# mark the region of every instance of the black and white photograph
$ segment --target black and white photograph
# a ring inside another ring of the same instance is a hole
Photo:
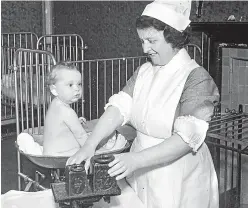
[[[1,208],[248,208],[248,1],[190,0],[94,0],[90,1],[82,0],[63,1],[55,0],[29,0],[23,1],[1,0]]]

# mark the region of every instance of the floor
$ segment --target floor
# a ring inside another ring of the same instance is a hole
[[[15,147],[15,144],[16,136],[10,136],[12,137],[8,137],[1,140],[1,192],[2,194],[5,193],[10,190],[14,189],[16,190],[18,186],[17,177],[17,155]]]
[[[3,194],[10,190],[18,190],[17,168],[17,153],[15,145],[16,138],[15,134],[14,136],[7,137],[1,140],[1,194]],[[34,178],[35,169],[36,170],[45,174],[49,174],[49,173],[46,169],[42,168],[39,167],[35,165],[28,160],[24,158],[23,159],[23,165],[22,167],[24,171],[25,169],[25,174]],[[47,185],[46,181],[45,184]]]

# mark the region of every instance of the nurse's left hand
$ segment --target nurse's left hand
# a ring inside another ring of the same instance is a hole
[[[140,168],[141,162],[139,158],[138,153],[134,153],[130,152],[128,153],[124,153],[115,155],[114,154],[115,158],[112,162],[109,163],[110,170],[109,168],[108,172],[111,177],[117,176],[115,180],[119,180],[125,177],[130,174],[134,171]]]

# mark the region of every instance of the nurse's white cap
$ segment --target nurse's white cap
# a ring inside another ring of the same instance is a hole
[[[147,5],[142,14],[143,15],[149,16],[159,20],[163,22],[177,30],[181,32],[185,30],[190,23],[191,22],[189,19],[191,7],[191,0],[173,0],[169,1],[165,0],[155,0],[155,1]]]

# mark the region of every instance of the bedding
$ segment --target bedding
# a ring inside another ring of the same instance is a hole
[[[21,73],[17,74],[18,86],[18,91],[17,93],[19,102],[21,102],[25,103],[27,98],[27,103],[30,104],[31,102],[31,81],[32,80],[32,94],[33,102],[34,105],[43,104],[43,98],[45,99],[45,103],[49,103],[50,101],[50,94],[49,90],[46,85],[45,80],[43,82],[43,78],[44,77],[40,76],[39,81],[40,87],[38,88],[39,90],[37,94],[37,78],[35,74],[34,73],[32,79],[29,78],[31,77],[28,75],[26,79],[23,72],[22,76],[20,76],[20,74]],[[15,84],[14,73],[9,73],[11,74],[6,74],[2,75],[1,81],[1,85],[2,91],[1,89],[2,96],[2,100],[6,99],[15,101],[16,92],[15,91]]]

